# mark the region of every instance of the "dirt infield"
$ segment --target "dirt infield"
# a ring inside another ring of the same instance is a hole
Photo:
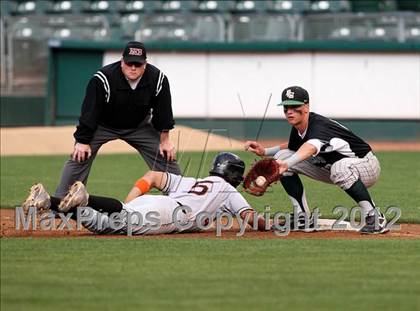
[[[74,126],[64,127],[38,127],[1,129],[1,155],[41,155],[68,154],[72,151]],[[243,142],[216,135],[208,136],[207,132],[180,126],[171,133],[171,140],[178,145],[178,151],[227,150],[239,150],[243,148]],[[352,231],[324,231],[311,233],[295,232],[290,233],[286,238],[340,238],[363,239],[370,238],[387,239],[391,238],[398,239],[420,239],[420,224],[401,224],[401,230],[382,235],[368,236]],[[83,229],[79,231],[73,230],[65,230],[61,231],[55,230],[44,231],[40,230],[20,231],[15,229],[14,209],[0,209],[1,237],[81,237],[85,236],[96,237],[111,237],[95,235]],[[387,150],[392,151],[420,151],[420,142],[370,142],[375,151]],[[101,149],[100,153],[132,153],[136,152],[133,148],[121,141],[114,141],[107,144]],[[216,233],[213,229],[208,232],[152,236],[143,236],[139,238],[216,238]],[[247,231],[242,238],[280,238],[272,232],[261,232]],[[221,238],[237,238],[236,234],[240,230],[235,229],[223,232]],[[282,142],[277,140],[266,140],[261,143],[267,146],[278,144]],[[115,236],[111,236],[122,238],[125,236]]]
[[[50,155],[69,154],[73,151],[74,137],[73,139],[74,126],[63,126],[59,127],[36,127],[14,128],[1,128],[1,156],[22,155]],[[178,152],[189,151],[204,151],[202,150],[214,151],[225,150],[223,151],[235,150],[239,150],[243,148],[243,142],[211,133],[182,126],[177,126],[171,133],[171,141],[176,145]],[[136,150],[126,143],[120,140],[114,140],[102,146],[100,152],[101,154],[120,153],[136,153]]]
[[[217,237],[215,229],[210,229],[209,231],[197,233],[172,234],[148,236],[135,236],[135,238],[149,238],[153,239],[166,238],[211,238],[234,239],[239,238],[268,239],[278,238],[311,239],[368,239],[372,238],[379,239],[420,239],[420,224],[401,224],[400,230],[394,230],[386,234],[376,235],[363,235],[354,231],[323,231],[307,233],[303,232],[292,232],[288,235],[284,237],[277,236],[274,232],[259,232],[248,230],[240,237],[236,236],[239,231],[239,227],[236,223],[231,230],[222,231],[221,236]],[[96,235],[84,229],[76,230],[76,223],[72,221],[73,230],[29,230],[27,231],[15,229],[15,209],[0,209],[1,229],[0,238],[16,237],[47,238],[67,238],[72,237],[77,238],[81,237],[104,238],[133,238],[123,235]],[[57,218],[54,229],[57,229],[61,222]],[[35,226],[39,229],[39,223]]]
[[[62,126],[58,127],[36,127],[14,128],[1,128],[1,156],[16,155],[43,155],[70,154],[74,143],[73,134],[75,126]],[[201,151],[205,150],[214,151],[220,151],[239,150],[243,149],[244,142],[239,140],[231,139],[211,133],[211,136],[206,132],[182,126],[177,126],[171,133],[171,139],[177,146],[177,151]],[[374,151],[420,151],[420,142],[369,142]],[[120,140],[115,140],[104,145],[100,151],[101,154],[114,153],[134,153],[136,152],[132,147]],[[271,146],[284,142],[277,140],[266,140],[260,142],[265,146]]]

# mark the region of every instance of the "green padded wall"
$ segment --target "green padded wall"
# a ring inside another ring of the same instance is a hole
[[[103,51],[99,50],[57,49],[53,49],[53,54],[50,74],[53,78],[49,79],[50,83],[49,87],[50,109],[49,113],[54,124],[58,124],[67,120],[77,119],[80,114],[81,105],[84,97],[86,87],[89,80],[98,69],[102,67]]]
[[[39,126],[44,125],[44,107],[45,97],[41,96],[1,96],[0,103],[1,110],[0,117],[0,127],[19,126]]]

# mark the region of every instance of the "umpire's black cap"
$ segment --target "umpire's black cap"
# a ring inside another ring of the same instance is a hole
[[[299,105],[308,104],[309,102],[309,95],[307,91],[301,87],[297,86],[292,86],[283,90],[282,95],[282,101],[279,105]]]
[[[123,52],[123,58],[124,62],[129,63],[133,62],[140,63],[144,63],[146,60],[146,50],[144,44],[140,42],[136,41],[132,41],[128,42]]]

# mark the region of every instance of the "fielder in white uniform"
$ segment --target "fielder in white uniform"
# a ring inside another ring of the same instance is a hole
[[[215,218],[218,212],[223,212],[240,217],[253,226],[255,212],[245,199],[236,189],[243,179],[245,164],[239,157],[231,153],[220,153],[215,157],[208,177],[201,179],[180,176],[164,172],[150,171],[137,181],[129,193],[124,203],[112,198],[89,195],[81,182],[76,182],[70,189],[67,195],[62,199],[50,197],[41,184],[34,185],[29,196],[22,206],[26,207],[34,206],[38,209],[46,210],[50,209],[57,212],[72,213],[72,218],[80,221],[83,226],[92,232],[99,234],[158,234],[188,231],[195,231]],[[156,188],[162,191],[164,195],[149,195],[145,194],[152,188]],[[265,220],[258,216],[258,230],[265,230]]]

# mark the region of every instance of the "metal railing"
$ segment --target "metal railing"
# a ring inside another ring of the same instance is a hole
[[[6,56],[6,43],[5,26],[5,22],[1,16],[0,19],[0,76],[0,85],[1,93],[2,93],[7,90],[7,80],[6,76],[7,74],[7,70],[6,65],[7,67]]]
[[[355,14],[349,13],[333,14],[311,15],[306,16],[300,20],[299,31],[298,37],[302,40],[330,40],[353,41],[392,41],[397,42],[420,41],[420,13],[402,12],[391,12],[387,13],[359,13]]]
[[[48,40],[54,37],[61,40],[72,39],[92,41],[113,40],[125,41],[131,39],[166,42],[224,42],[228,43],[243,42],[320,42],[330,41],[339,42],[393,42],[397,43],[412,42],[420,42],[420,12],[388,12],[386,13],[347,13],[311,14],[305,15],[272,13],[268,14],[256,13],[241,13],[230,15],[215,13],[184,14],[160,13],[153,16],[139,15],[140,20],[135,22],[130,39],[126,32],[124,37],[113,37],[111,24],[105,15],[80,14],[34,15],[1,18],[1,83],[2,93],[26,92],[33,94],[44,94],[47,74]],[[121,23],[113,26],[123,34]],[[206,27],[211,28],[207,32]]]
[[[101,16],[63,15],[40,16],[36,15],[30,16],[22,16],[11,18],[7,33],[7,38],[3,39],[7,46],[7,52],[4,58],[7,60],[6,71],[7,81],[6,92],[11,94],[15,92],[26,93],[41,95],[45,93],[46,85],[48,54],[48,40],[54,38],[62,40],[68,40],[66,39],[97,41],[108,40],[110,27],[105,17]]]

